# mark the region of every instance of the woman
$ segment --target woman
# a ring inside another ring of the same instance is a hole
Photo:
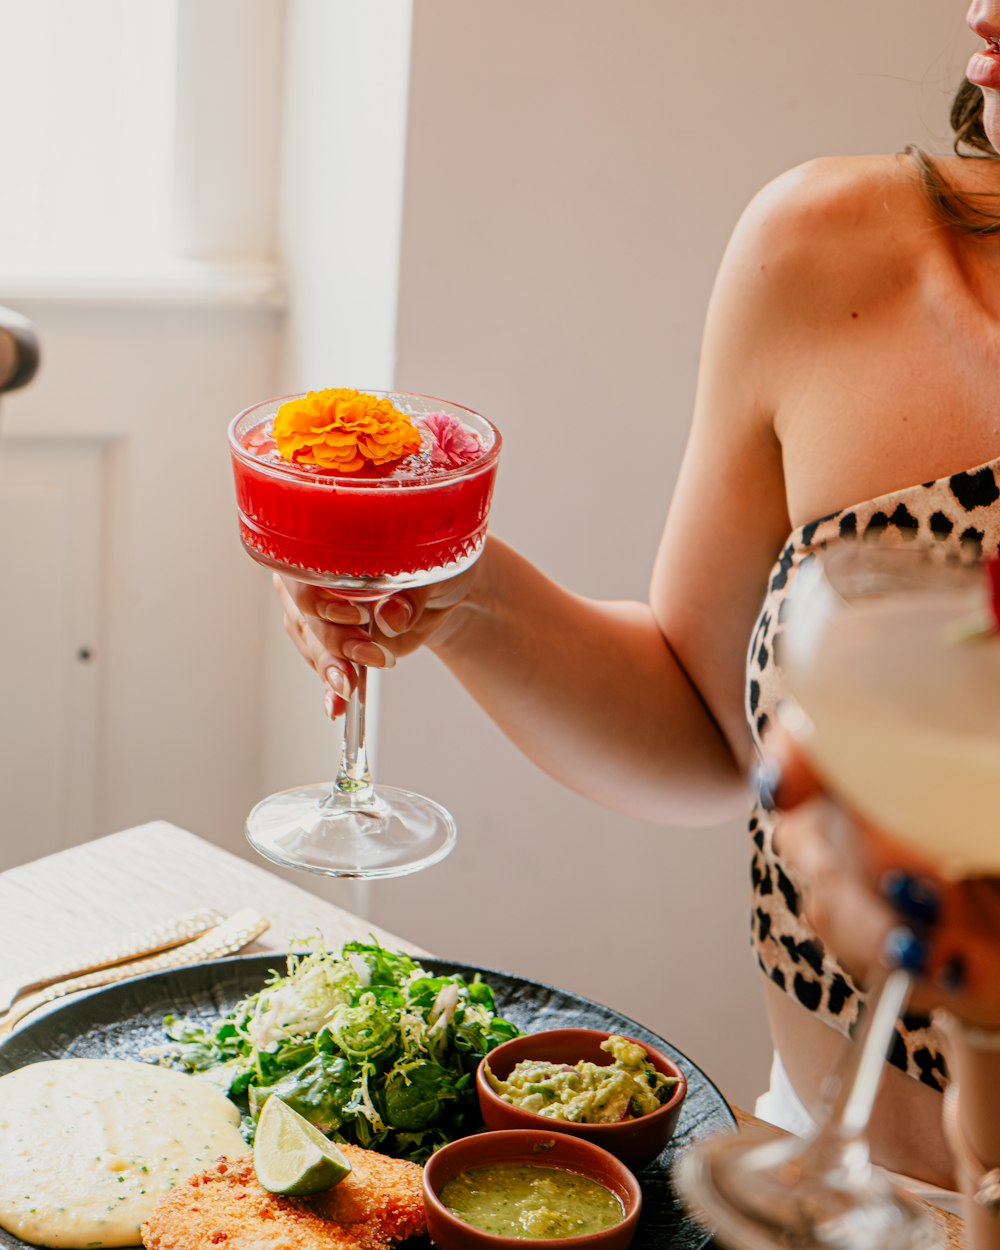
[[[328,712],[341,713],[356,663],[385,668],[420,645],[429,645],[516,743],[539,765],[582,794],[639,817],[670,823],[716,822],[745,809],[745,778],[760,749],[781,684],[772,651],[782,605],[802,557],[816,546],[873,531],[886,543],[918,540],[995,549],[1000,538],[1000,439],[994,383],[1000,356],[1000,190],[1000,163],[987,135],[1000,144],[1000,0],[973,0],[968,20],[985,41],[954,110],[963,155],[928,162],[919,154],[818,160],[781,176],[754,199],[735,230],[720,270],[707,318],[691,437],[654,568],[648,604],[587,601],[554,583],[499,540],[491,538],[474,569],[444,585],[399,595],[379,607],[368,638],[359,610],[314,587],[282,586],[289,632],[326,683]],[[776,1095],[787,1081],[784,1113],[812,1105],[857,1013],[862,987],[830,956],[803,912],[798,887],[778,855],[771,803],[757,803],[753,815],[756,945],[763,973],[778,1063]],[[923,1021],[902,1025],[877,1112],[874,1147],[880,1163],[932,1182],[950,1184],[954,1169],[940,1128],[941,1040]],[[708,513],[712,541],[700,541]]]

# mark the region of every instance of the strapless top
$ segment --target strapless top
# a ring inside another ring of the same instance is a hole
[[[831,545],[864,541],[893,546],[918,545],[937,548],[945,559],[967,561],[994,555],[1000,550],[1000,457],[970,470],[892,492],[814,520],[793,532],[770,573],[766,594],[750,640],[746,674],[746,711],[757,750],[784,692],[781,665],[783,615],[799,569],[814,553]],[[751,813],[753,906],[752,941],[760,967],[771,980],[811,1012],[845,1035],[853,1033],[864,998],[863,992],[829,952],[803,916],[794,872],[781,862],[773,844],[777,815],[763,810],[758,804]],[[947,1077],[939,1040],[927,1017],[908,1012],[898,1023],[889,1061],[931,1087],[943,1090]]]

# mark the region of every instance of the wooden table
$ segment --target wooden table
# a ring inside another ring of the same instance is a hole
[[[300,939],[319,933],[330,947],[372,935],[388,946],[418,954],[430,954],[406,939],[382,929],[281,878],[263,866],[241,858],[167,822],[152,822],[32,862],[0,874],[0,917],[3,923],[4,941],[0,977],[18,976],[65,959],[68,951],[85,951],[194,909],[211,907],[226,914],[251,906],[269,918],[271,927],[244,952],[286,951]],[[949,1250],[965,1250],[961,1220],[932,1208],[946,1235]],[[733,1107],[738,1123],[776,1133],[780,1131]]]
[[[372,934],[398,949],[427,954],[412,943],[377,927],[268,871],[263,865],[245,860],[167,822],[154,822],[99,839],[0,873],[0,909],[4,938],[0,977],[13,976],[66,959],[67,952],[84,951],[201,907],[212,907],[226,914],[251,906],[270,919],[270,928],[244,952],[285,951],[295,941],[319,932],[331,947]]]

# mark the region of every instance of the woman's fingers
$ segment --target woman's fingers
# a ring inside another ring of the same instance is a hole
[[[296,648],[311,666],[315,667],[313,655],[312,636],[307,633],[304,618],[280,576],[276,572],[271,579],[283,610],[283,624],[286,632]]]
[[[939,876],[932,862],[897,839],[854,818],[841,805],[824,795],[814,795],[781,814],[781,855],[794,874],[805,916],[840,963],[863,985],[875,964],[906,967],[915,977],[911,1006],[918,1011],[944,1006],[960,1017],[991,1028],[1000,1027],[1000,881],[989,879],[950,881]],[[783,773],[779,792],[784,802],[803,783],[792,771],[790,784]],[[776,757],[795,765],[794,753],[780,750]]]
[[[293,602],[303,617],[334,625],[360,627],[370,623],[371,613],[369,605],[344,598],[331,590],[275,575],[276,587],[279,580],[286,594]],[[283,604],[286,597],[282,596]]]
[[[379,631],[373,619],[372,605],[338,598],[327,590],[275,575],[274,582],[285,611],[286,623],[291,616],[293,624],[290,632],[300,651],[322,676],[328,663],[338,660],[383,669],[394,667],[396,660],[394,650],[379,641]],[[299,645],[294,630],[300,631],[305,637],[305,647]],[[317,650],[320,654],[319,662],[313,657]],[[351,665],[342,665],[346,672]]]
[[[904,927],[892,904],[871,889],[863,877],[851,869],[854,833],[844,812],[827,797],[815,796],[781,818],[781,857],[792,869],[805,915],[838,960],[862,985],[886,948],[894,931]]]
[[[758,768],[757,781],[761,801],[767,810],[779,809],[790,810],[821,792],[822,784],[792,733],[781,724],[775,724],[768,732],[763,745],[763,758]]]
[[[1000,882],[994,879],[972,879],[941,883],[938,917],[931,931],[931,944],[925,981],[917,990],[916,1004],[926,1006],[942,1005],[961,1017],[991,1028],[1000,1027]]]
[[[373,621],[375,630],[387,638],[393,639],[409,634],[422,642],[441,627],[441,617],[467,597],[474,569],[429,586],[400,592],[378,602],[375,607]]]
[[[391,668],[400,656],[410,653],[441,634],[444,621],[468,593],[472,574],[470,570],[453,578],[425,587],[411,587],[376,601],[361,603],[339,597],[334,591],[284,578],[280,579],[285,593],[281,596],[287,612],[288,599],[292,602],[310,630],[320,638],[329,652],[370,667]]]
[[[471,583],[471,570],[429,587],[412,587],[375,602],[359,602],[339,596],[335,591],[275,575],[273,581],[284,611],[285,628],[300,654],[320,676],[326,685],[326,712],[332,717],[342,714],[356,679],[355,665],[386,670],[395,666],[397,657],[410,653],[433,637],[441,637],[443,622],[450,617],[451,609],[465,598]]]
[[[411,628],[417,616],[417,609],[412,599],[406,595],[401,593],[381,601],[376,605],[374,613],[374,623],[379,632],[389,638],[396,638]]]
[[[871,825],[823,793],[823,783],[808,761],[808,732],[802,740],[795,726],[780,724],[768,734],[758,775],[759,798],[765,808],[782,810],[776,835],[782,856],[794,874],[805,915],[838,961],[863,985],[875,963],[905,967],[915,976],[911,1004],[916,1011],[944,1007],[959,1017],[994,1030],[1000,1026],[1000,881],[992,879],[950,881],[943,878],[931,858]]]
[[[793,870],[802,898],[803,911],[839,962],[863,985],[874,963],[904,967],[914,975],[913,1009],[927,1011],[942,1005],[964,1019],[992,1028],[1000,1027],[1000,883],[985,880],[948,882],[929,874],[924,866],[886,848],[899,845],[872,831],[858,829],[837,805],[821,797],[800,806],[782,819],[782,854]]]
[[[352,666],[336,656],[325,644],[319,632],[313,629],[308,620],[302,613],[281,577],[275,574],[273,582],[284,612],[284,626],[296,649],[321,678],[326,688],[325,707],[328,716],[334,718],[344,712],[356,678]]]

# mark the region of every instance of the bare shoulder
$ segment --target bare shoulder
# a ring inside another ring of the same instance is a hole
[[[799,318],[808,309],[810,321],[827,313],[839,315],[842,302],[903,285],[938,227],[913,160],[903,155],[818,158],[788,170],[759,190],[745,210],[732,236],[724,267],[762,315],[781,315],[782,308]]]
[[[914,230],[923,233],[933,221],[933,210],[923,188],[915,162],[904,154],[874,156],[818,158],[791,169],[769,183],[754,198],[745,213],[747,224],[773,246],[783,237],[789,250],[806,248],[813,253],[838,252],[848,238],[854,247],[883,247],[887,239],[906,240]]]
[[[784,236],[793,244],[817,241],[817,235],[850,233],[862,239],[866,233],[878,237],[911,222],[926,222],[932,213],[913,160],[903,154],[879,156],[817,158],[784,172],[765,186],[751,201],[741,222],[776,241]]]

